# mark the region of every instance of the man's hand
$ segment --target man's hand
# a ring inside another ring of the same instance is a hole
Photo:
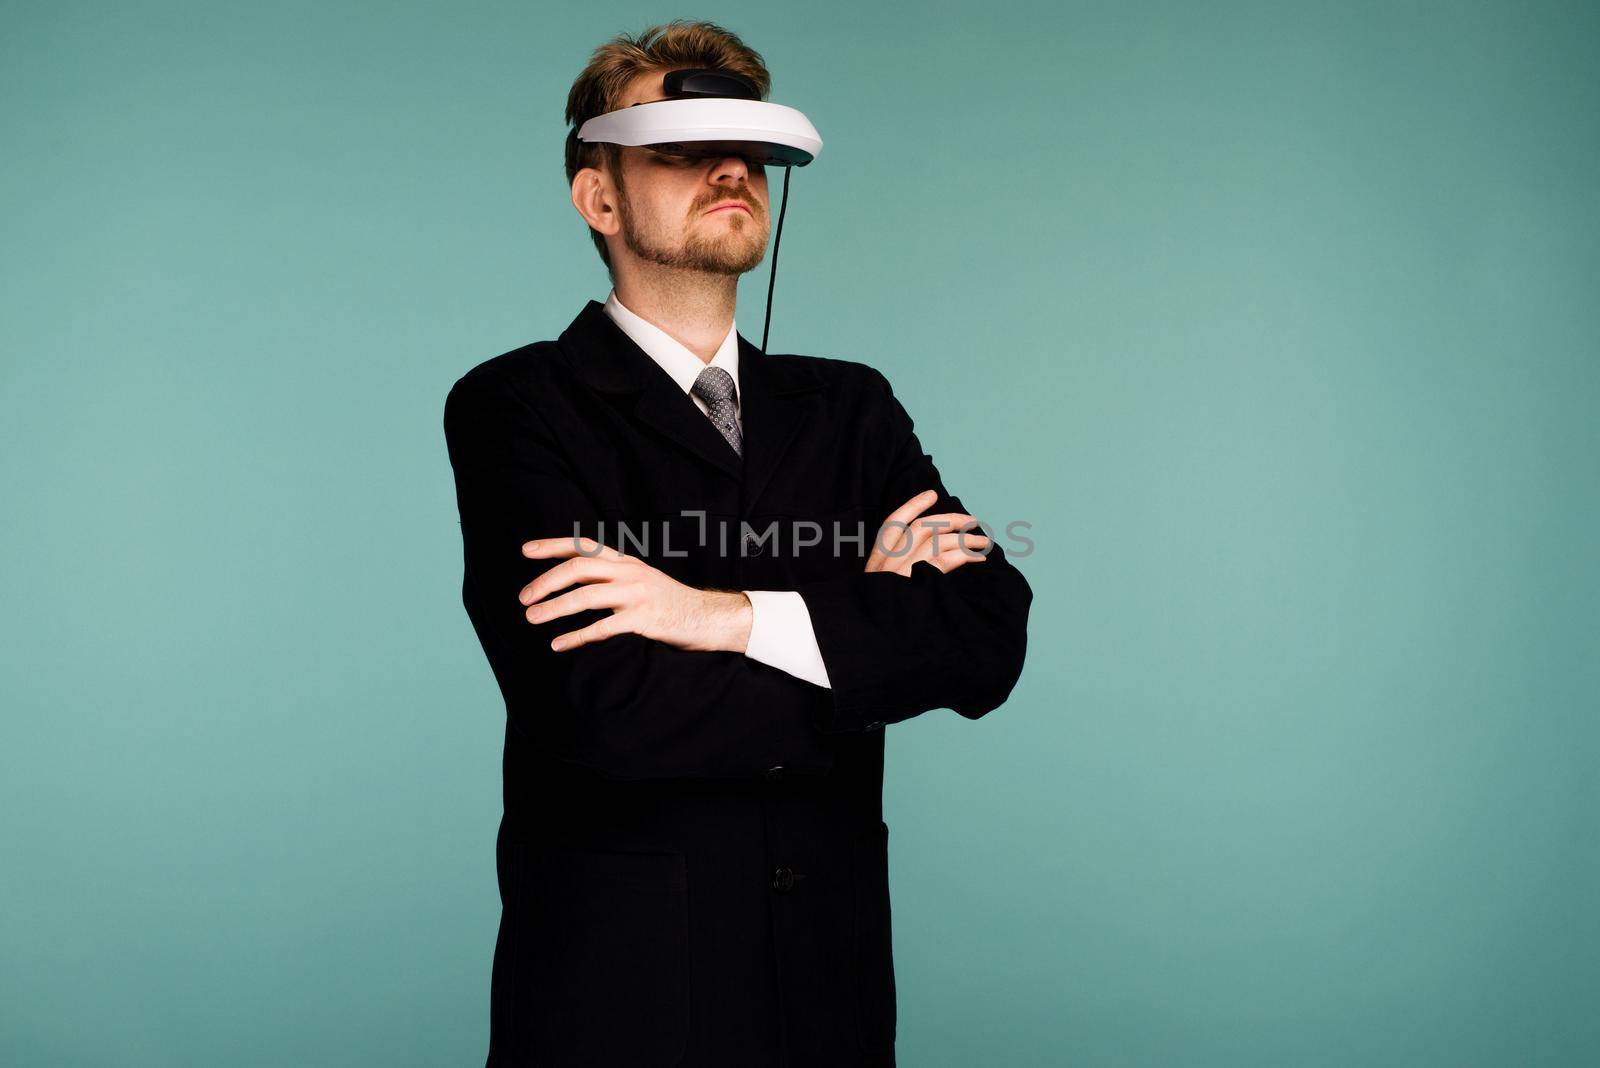
[[[963,533],[978,525],[976,517],[961,513],[947,513],[917,518],[938,499],[935,490],[926,490],[907,501],[887,517],[878,532],[865,567],[866,571],[891,571],[907,577],[915,561],[927,560],[945,574],[969,562],[985,560],[989,540],[985,535]]]
[[[687,650],[746,652],[754,610],[743,592],[704,590],[682,584],[643,561],[586,538],[560,537],[527,542],[522,547],[523,556],[533,559],[567,558],[524,587],[518,595],[529,623],[539,623],[587,610],[609,608],[612,614],[586,627],[556,637],[550,645],[557,652],[630,632]],[[542,598],[576,584],[578,588],[541,604]]]

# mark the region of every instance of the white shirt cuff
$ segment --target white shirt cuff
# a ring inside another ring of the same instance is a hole
[[[831,688],[808,610],[801,595],[795,591],[773,591],[745,590],[753,609],[752,625],[745,655],[821,687]]]

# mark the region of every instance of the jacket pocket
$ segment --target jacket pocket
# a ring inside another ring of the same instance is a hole
[[[689,995],[688,900],[685,856],[674,852],[537,851],[531,854],[519,889],[529,921],[517,942],[515,1005],[509,1006],[518,1023],[519,1046],[530,1060],[546,1065],[674,1065],[684,1053],[688,1031]]]
[[[864,1050],[877,1050],[892,1046],[895,1042],[897,1012],[892,940],[892,913],[888,881],[887,824],[881,822],[858,835],[854,844],[854,954],[857,983],[857,1019],[860,1044]]]

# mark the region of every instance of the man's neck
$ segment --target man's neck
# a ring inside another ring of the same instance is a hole
[[[677,271],[644,277],[619,277],[613,287],[617,298],[628,310],[650,322],[678,341],[704,361],[709,362],[725,340],[734,320],[738,276]]]

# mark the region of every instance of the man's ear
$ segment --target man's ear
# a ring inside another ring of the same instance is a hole
[[[620,229],[615,187],[608,173],[596,168],[584,167],[575,174],[571,189],[571,197],[575,208],[590,227],[604,235],[616,234]]]

